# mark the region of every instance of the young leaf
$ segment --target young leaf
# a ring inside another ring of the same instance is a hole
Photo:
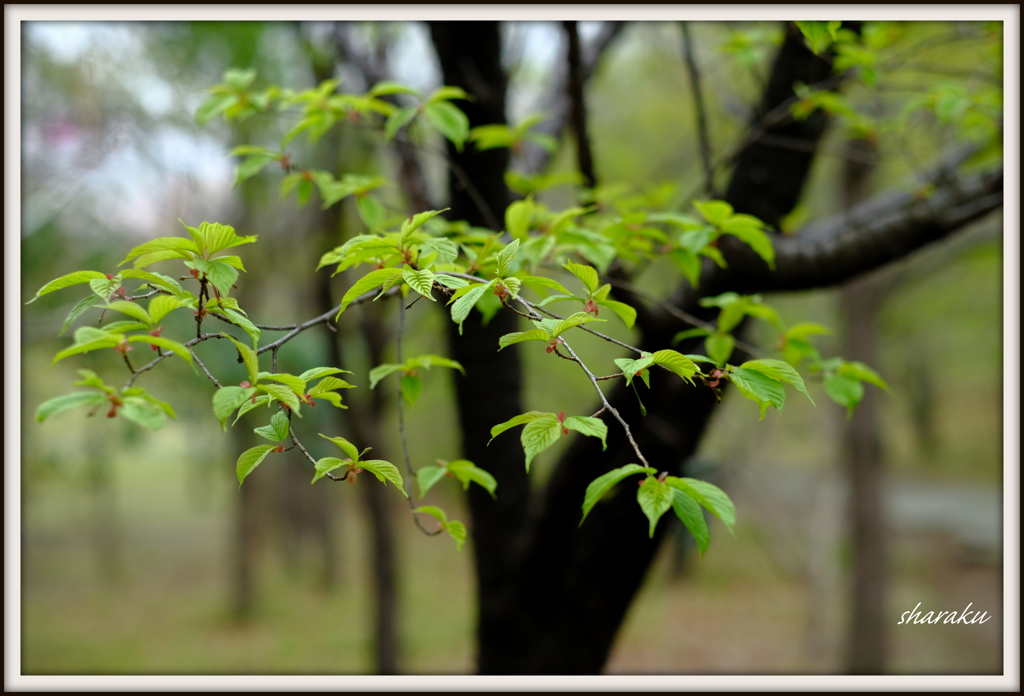
[[[205,255],[209,255],[225,249],[245,244],[257,242],[257,236],[239,236],[233,227],[216,223],[202,222],[197,229],[203,241]]]
[[[565,267],[568,270],[581,280],[590,292],[593,293],[598,289],[599,284],[599,280],[597,272],[593,267],[585,265],[568,262]]]
[[[76,319],[87,311],[91,307],[102,299],[93,294],[78,302],[65,319],[58,336],[63,335],[74,321]]]
[[[653,364],[653,354],[645,354],[640,359],[636,360],[625,358],[614,359],[615,364],[622,370],[626,380],[627,386],[631,384],[636,374]],[[649,377],[647,372],[644,372],[642,377],[649,388]]]
[[[106,279],[106,275],[102,273],[94,271],[77,271],[49,282],[39,290],[33,298],[26,304],[30,304],[40,297],[56,290],[78,284],[87,283],[91,280]]]
[[[461,459],[446,463],[446,469],[459,481],[463,484],[464,490],[468,489],[470,482],[476,483],[488,491],[492,497],[496,497],[495,492],[497,485],[496,479],[488,472],[476,466],[470,461]]]
[[[108,399],[104,394],[96,392],[78,392],[56,397],[45,402],[38,407],[36,413],[36,421],[42,422],[51,416],[73,407],[85,405],[96,405],[105,403]]]
[[[417,482],[420,492],[419,498],[422,499],[433,486],[447,475],[447,469],[442,466],[433,466],[429,465],[420,467],[416,472]]]
[[[562,425],[553,414],[544,414],[543,417],[533,420],[526,424],[521,435],[521,440],[526,456],[526,471],[529,472],[530,464],[534,457],[548,448],[558,440],[561,435]]]
[[[736,519],[735,506],[724,491],[710,483],[690,478],[680,478],[669,476],[664,482],[670,486],[679,490],[695,500],[707,509],[724,523],[731,533]]]
[[[562,333],[571,328],[587,323],[595,321],[606,321],[597,318],[585,312],[578,312],[557,323],[551,332],[553,337],[557,337]]]
[[[509,205],[505,214],[505,222],[506,230],[511,237],[518,239],[525,237],[529,230],[535,207],[535,204],[529,200],[523,201],[516,201]]]
[[[403,369],[401,365],[397,364],[382,364],[372,369],[369,373],[369,385],[370,389],[374,389],[377,384],[385,377],[393,373]]]
[[[140,342],[165,348],[192,364],[193,360],[192,354],[186,346],[176,341],[158,336],[146,335],[135,335],[128,338],[129,343]]]
[[[705,348],[710,358],[714,360],[718,365],[724,365],[731,355],[735,345],[735,339],[732,335],[725,333],[717,333],[707,337],[705,341]]]
[[[794,386],[798,391],[806,396],[814,404],[813,400],[810,395],[800,374],[787,362],[775,359],[760,359],[743,363],[740,368],[760,372],[773,379],[786,382]]]
[[[701,558],[707,550],[709,541],[709,530],[700,506],[695,500],[678,488],[673,488],[672,508],[677,516],[691,533],[697,543]]]
[[[402,276],[406,283],[421,295],[432,301],[436,301],[431,294],[434,281],[434,275],[432,271],[426,269],[418,271],[408,268],[402,272]]]
[[[390,142],[400,130],[414,119],[418,112],[415,107],[405,107],[398,109],[387,118],[384,129],[385,141]]]
[[[693,204],[709,224],[718,226],[724,223],[726,219],[732,215],[733,209],[731,205],[723,201],[712,200],[714,201],[695,201]]]
[[[372,271],[358,281],[347,291],[342,300],[339,311],[335,318],[336,320],[342,314],[352,301],[366,293],[380,286],[390,279],[403,275],[403,269],[395,268],[386,268]]]
[[[466,292],[455,300],[451,308],[451,315],[454,322],[459,326],[461,336],[462,324],[468,316],[473,307],[484,294],[488,290],[496,283],[496,279],[484,284],[475,285],[475,287],[463,288]],[[461,291],[456,291],[456,294]]]
[[[507,275],[511,263],[515,257],[519,247],[519,239],[513,239],[513,241],[506,245],[497,256],[497,275],[503,277]]]
[[[463,145],[469,134],[469,120],[461,110],[448,102],[442,101],[425,108],[423,114],[429,123],[455,145],[457,150],[461,152]]]
[[[317,461],[315,467],[315,474],[311,482],[314,483],[328,473],[343,466],[350,466],[352,462],[333,457],[325,457]]]
[[[223,430],[226,431],[226,420],[235,410],[248,401],[257,391],[253,388],[245,388],[237,386],[225,386],[214,393],[212,402],[214,414],[220,422]]]
[[[836,373],[845,378],[870,383],[886,391],[889,389],[888,384],[871,368],[861,362],[852,361],[845,362],[839,366]]]
[[[359,458],[359,452],[353,444],[343,437],[331,437],[321,434],[320,435],[321,437],[330,441],[338,445],[353,462],[357,462]]]
[[[122,407],[119,412],[126,418],[142,426],[155,431],[163,427],[166,422],[166,418],[164,409],[146,399],[134,396],[124,398]]]
[[[244,480],[266,457],[272,450],[276,449],[276,445],[260,445],[243,452],[239,457],[236,464],[236,475],[240,485]]]
[[[158,325],[171,311],[186,304],[179,298],[166,295],[158,295],[150,301],[148,309],[149,317],[154,325]]]
[[[635,309],[627,304],[615,301],[607,300],[601,300],[596,303],[602,307],[606,307],[615,313],[625,324],[627,328],[631,329],[634,325],[637,314]]]
[[[412,510],[412,514],[428,514],[436,518],[441,523],[442,528],[446,530],[456,543],[458,549],[460,552],[467,537],[466,527],[461,522],[453,520],[449,521],[444,511],[438,507],[432,506],[422,506]]]
[[[158,252],[174,252],[174,256],[166,258],[178,257],[189,259],[198,256],[201,252],[193,240],[180,237],[164,237],[155,239],[133,248],[118,265],[123,265],[133,259]],[[135,263],[135,268],[141,267],[139,263]],[[141,265],[149,265],[145,263]]]
[[[729,378],[740,390],[746,397],[758,402],[768,402],[778,410],[782,410],[785,400],[785,393],[780,382],[761,372],[740,368],[733,368],[728,374]]]
[[[286,414],[279,410],[271,419],[271,424],[254,429],[254,432],[273,442],[284,442],[288,436],[290,425]]]
[[[693,383],[692,377],[699,371],[695,363],[684,355],[672,350],[665,349],[656,352],[651,355],[653,363],[665,366],[685,380]]]
[[[652,538],[658,521],[672,506],[674,495],[672,487],[652,477],[648,477],[639,488],[637,494],[637,500],[642,510],[649,521],[649,537]]]
[[[440,210],[434,210],[426,211],[415,214],[412,218],[408,219],[403,223],[400,237],[404,240],[429,220],[449,210],[449,208],[445,208]]]
[[[491,441],[500,434],[513,427],[525,424],[543,417],[549,416],[554,417],[554,414],[536,411],[532,411],[518,415],[507,421],[497,425],[493,426],[490,432],[491,436]]]
[[[838,404],[847,407],[847,418],[851,417],[856,405],[863,399],[864,388],[861,382],[833,373],[825,376],[823,380],[824,389],[830,398]]]
[[[221,295],[225,296],[229,295],[232,287],[238,279],[238,270],[231,265],[218,261],[210,261],[202,259],[197,259],[191,262],[192,267],[201,272],[209,282]]]
[[[608,472],[591,482],[586,489],[584,501],[582,507],[583,515],[580,522],[581,526],[594,505],[600,500],[620,481],[637,473],[644,473],[651,474],[656,473],[656,469],[648,467],[643,467],[637,464],[629,464]]]
[[[400,390],[407,403],[411,406],[413,406],[421,393],[423,389],[423,385],[422,381],[418,376],[408,375],[403,375],[400,380]]]
[[[767,263],[770,268],[774,270],[775,266],[774,260],[775,252],[770,238],[763,230],[763,223],[755,218],[743,215],[745,216],[735,216],[723,226],[723,233],[730,234],[744,242]]]
[[[109,348],[119,345],[122,337],[116,334],[92,327],[84,326],[75,331],[75,342],[71,347],[60,352],[55,356],[51,365],[70,356],[104,348]]]
[[[397,468],[392,464],[386,461],[380,460],[370,460],[357,463],[359,467],[374,474],[376,478],[386,485],[387,481],[391,481],[396,487],[405,497],[409,497],[404,488],[403,480]]]
[[[504,335],[499,340],[499,350],[513,344],[528,341],[547,341],[551,338],[551,334],[542,329],[534,329],[526,332],[516,332]]]
[[[563,425],[566,429],[575,431],[585,435],[600,438],[602,443],[602,449],[606,450],[607,425],[599,418],[593,417],[573,416],[565,419]]]
[[[343,370],[338,368],[328,367],[318,367],[316,368],[312,368],[302,373],[299,378],[307,382],[311,381],[320,377],[342,373],[353,374],[351,371]]]
[[[241,343],[228,333],[222,333],[221,335],[229,339],[235,346],[246,367],[250,383],[254,385],[258,382],[259,376],[258,355],[254,350]]]

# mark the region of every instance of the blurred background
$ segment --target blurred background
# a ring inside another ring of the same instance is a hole
[[[370,494],[366,486],[310,486],[308,464],[284,456],[236,486],[234,458],[252,439],[245,421],[224,435],[210,412],[211,385],[172,360],[143,378],[149,392],[173,404],[180,418],[156,433],[73,410],[37,424],[32,416],[41,401],[72,390],[76,369],[123,370],[112,355],[88,354],[48,366],[70,336],[58,337],[64,317],[84,293],[69,289],[46,296],[22,310],[22,674],[367,674],[376,671],[373,598],[376,553],[371,525],[387,523],[394,529],[398,669],[405,674],[464,674],[474,672],[474,584],[471,543],[459,554],[447,537],[423,538],[396,493]],[[328,271],[312,273],[321,254],[338,243],[314,203],[302,210],[278,197],[279,174],[269,170],[236,188],[229,148],[241,143],[274,144],[291,125],[270,116],[197,127],[194,112],[227,68],[256,68],[259,82],[304,90],[330,75],[335,26],[303,23],[29,23],[22,31],[22,303],[54,277],[84,268],[112,273],[127,249],[155,236],[181,235],[180,223],[222,222],[261,240],[244,250],[243,304],[258,323],[289,323],[319,315]],[[875,366],[892,388],[875,396],[889,566],[876,577],[887,593],[885,672],[897,674],[989,674],[1002,672],[1002,218],[998,214],[847,289],[767,297],[788,322],[814,320],[836,330],[820,344],[824,355],[842,354],[852,331],[874,335]],[[735,539],[713,523],[711,548],[702,563],[684,533],[664,548],[624,625],[606,672],[621,674],[844,674],[852,621],[851,548],[846,524],[850,485],[842,463],[846,415],[815,386],[816,407],[796,398],[761,422],[749,401],[726,398],[698,455],[703,475],[731,493],[740,512]],[[600,178],[665,199],[699,192],[702,180],[694,113],[679,24],[635,23],[621,29],[588,86],[591,137]],[[691,47],[702,69],[713,148],[723,155],[744,133],[783,26],[708,22],[691,24]],[[898,100],[953,76],[968,83],[994,66],[979,23],[908,24],[903,30],[927,47],[914,57],[920,66],[863,98]],[[542,108],[564,45],[558,24],[518,23],[505,25],[512,122]],[[342,28],[353,55],[373,56],[390,77],[428,92],[441,80],[426,28],[419,24],[358,24]],[[900,133],[883,133],[863,193],[915,187],[914,174],[938,159],[942,130],[925,120]],[[448,374],[425,373],[425,393],[407,415],[415,465],[425,465],[459,447]],[[840,211],[849,195],[845,136],[837,131],[826,142],[792,226]],[[394,173],[397,164],[357,134],[316,149],[295,142],[308,166]],[[585,413],[592,400],[568,372],[527,350],[527,403],[540,409],[554,390]],[[373,366],[358,333],[369,317],[342,320],[339,342],[356,388],[343,394],[347,404],[370,404],[366,373]],[[279,354],[282,372],[328,363],[331,333],[308,330]],[[445,352],[440,311],[411,312],[407,355]],[[992,620],[971,626],[896,624],[919,601],[923,611],[984,610]],[[380,456],[398,455],[394,407],[382,403]],[[438,486],[431,498],[456,519],[467,519],[460,490]],[[206,344],[200,354],[215,373],[243,379],[241,367]],[[444,162],[422,155],[434,197],[443,201]],[[644,279],[653,293],[669,287],[672,270],[657,264]],[[341,61],[342,90],[365,90],[363,73]],[[560,451],[556,446],[536,460],[538,486]],[[552,162],[552,172],[573,169],[570,143]],[[346,202],[339,225],[350,236],[359,224]],[[584,41],[601,33],[602,22],[580,23]],[[188,336],[190,320],[179,318],[166,335]],[[326,425],[337,416],[324,407],[307,415]],[[597,357],[617,357],[606,345],[586,345]],[[756,341],[770,347],[776,336],[766,328]]]

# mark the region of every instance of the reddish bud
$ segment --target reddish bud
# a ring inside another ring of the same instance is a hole
[[[198,270],[194,268],[190,270],[190,274],[195,278],[199,278],[199,272]]]
[[[553,352],[555,348],[555,346],[553,345],[548,345],[546,348],[546,352],[549,353]]]
[[[638,482],[638,486],[642,486],[644,483],[646,479],[639,479]]]
[[[113,279],[113,275],[111,274],[106,274],[106,278],[107,280],[111,280]]]
[[[354,484],[357,478],[356,471],[350,470],[347,475],[346,479],[349,484]]]
[[[557,416],[558,422],[563,424],[565,420],[565,416],[564,411],[560,411]]]
[[[717,379],[713,379],[709,381],[708,382],[708,386],[713,388],[718,386],[721,380]]]
[[[660,482],[664,482],[668,475],[668,471],[665,471],[660,473],[657,480]]]
[[[563,426],[562,429],[562,434],[564,435],[568,435],[569,433],[569,429]]]
[[[249,388],[251,385],[249,381],[245,380],[240,383],[241,388]]]
[[[587,300],[585,308],[585,312],[589,314],[593,314],[596,318],[597,315],[598,317],[599,309],[597,304],[592,298]]]
[[[116,416],[117,412],[117,406],[112,406],[108,412],[107,415],[108,418],[113,418]]]

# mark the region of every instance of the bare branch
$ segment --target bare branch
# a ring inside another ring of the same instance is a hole
[[[593,161],[586,121],[586,105],[584,91],[584,83],[579,34],[576,21],[564,21],[563,26],[567,38],[568,50],[568,77],[567,84],[569,103],[569,122],[576,138],[576,149],[578,168],[587,187],[593,188],[597,181]]]
[[[694,108],[696,113],[702,161],[705,174],[704,191],[708,196],[713,195],[713,171],[711,161],[710,139],[708,129],[700,75],[693,51],[693,42],[690,35],[688,22],[680,22],[682,32],[684,53],[687,67],[694,96]]]

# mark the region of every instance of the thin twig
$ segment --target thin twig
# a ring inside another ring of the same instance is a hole
[[[194,350],[188,348],[194,360],[200,367],[206,375],[219,390],[222,386],[200,359]]]
[[[139,375],[146,371],[150,370],[165,359],[175,355],[171,350],[158,355],[158,357],[154,359],[149,363],[135,370],[129,378],[122,389],[123,390],[130,388]],[[221,334],[215,332],[210,334],[204,334],[183,344],[184,347],[189,348],[201,342],[211,339],[219,339],[225,337]]]
[[[294,434],[294,430],[289,425],[289,432],[294,446],[298,448],[303,455],[316,467],[317,462],[310,454]],[[325,476],[330,479],[336,481],[343,481],[347,479],[350,469],[346,469],[345,474],[339,477],[328,472],[325,472]]]
[[[713,172],[711,158],[710,140],[703,96],[701,78],[694,55],[688,22],[680,22],[682,31],[684,54],[694,96],[694,106],[696,113],[702,162],[705,175],[705,182],[704,191],[706,195],[713,196]]]

